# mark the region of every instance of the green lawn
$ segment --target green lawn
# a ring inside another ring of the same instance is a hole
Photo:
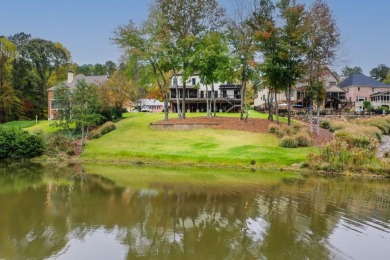
[[[315,148],[306,148],[288,149],[279,147],[277,138],[271,134],[263,134],[240,131],[207,129],[184,131],[163,131],[153,130],[149,128],[150,123],[163,119],[163,114],[145,113],[127,113],[125,119],[117,123],[117,129],[98,139],[89,141],[86,146],[81,158],[90,161],[138,162],[170,164],[217,166],[251,167],[250,162],[255,161],[255,167],[282,167],[301,162],[305,160],[308,153],[313,152]],[[249,117],[264,118],[268,115],[252,112]],[[192,113],[187,116],[203,116],[206,114]],[[240,117],[238,114],[222,114],[226,116]],[[171,117],[176,117],[176,114],[170,114]]]
[[[51,132],[55,132],[57,129],[50,126],[50,125],[52,122],[53,121],[43,120],[37,122],[33,120],[31,121],[14,121],[3,124],[0,126],[8,127],[21,128],[27,130],[27,131],[33,133],[31,132],[42,130],[49,133]]]
[[[9,128],[25,128],[34,126],[37,123],[34,121],[11,121],[13,122],[8,122],[1,125],[1,126]]]

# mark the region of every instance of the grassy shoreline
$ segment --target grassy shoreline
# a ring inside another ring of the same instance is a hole
[[[336,175],[361,175],[388,176],[388,167],[383,164],[382,169],[378,163],[364,167],[337,167],[328,167],[329,162],[319,157],[327,149],[332,151],[334,143],[323,147],[285,148],[279,146],[280,140],[273,134],[261,132],[253,132],[237,130],[206,129],[186,130],[175,131],[171,130],[157,130],[150,128],[150,124],[159,121],[163,118],[163,114],[147,113],[126,113],[123,120],[117,123],[117,129],[97,139],[88,140],[81,155],[73,156],[68,156],[64,154],[55,158],[44,156],[33,160],[45,164],[56,163],[60,164],[75,163],[105,163],[123,165],[139,165],[168,167],[241,169],[260,170],[276,170]],[[41,121],[32,127],[24,128],[30,132],[41,130],[51,133],[50,121]],[[239,120],[239,114],[218,114],[217,117],[232,117],[239,124],[246,124]],[[250,117],[266,119],[267,115],[256,112],[252,112]],[[187,117],[206,117],[205,113],[188,113]],[[169,118],[176,118],[176,114],[171,114]],[[286,118],[280,118],[283,123]],[[259,125],[260,129],[266,126]],[[373,121],[378,125],[377,119]],[[355,155],[352,160],[357,160]],[[387,127],[384,132],[388,131]]]
[[[274,135],[266,133],[255,133],[242,131],[206,129],[181,131],[160,131],[150,129],[149,124],[162,119],[162,114],[142,113],[128,114],[126,118],[117,123],[117,129],[100,138],[89,141],[79,159],[86,162],[96,161],[100,162],[169,165],[176,165],[196,167],[250,168],[257,168],[284,169],[305,161],[309,153],[316,153],[317,147],[290,149],[279,147],[279,141]],[[254,113],[250,115],[255,118],[263,118],[264,114]],[[223,116],[237,117],[239,123],[239,114],[223,114]],[[204,114],[194,113],[187,116],[205,116]]]

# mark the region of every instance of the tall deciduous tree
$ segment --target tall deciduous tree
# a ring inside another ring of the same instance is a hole
[[[316,0],[311,7],[307,17],[308,32],[306,58],[307,67],[308,69],[306,74],[308,79],[308,92],[310,100],[310,107],[313,108],[313,101],[316,101],[317,111],[317,134],[319,134],[319,118],[320,106],[323,102],[325,97],[325,88],[322,77],[324,72],[329,68],[335,60],[339,44],[340,44],[340,34],[330,9],[326,3],[322,0]],[[309,122],[310,120],[310,130],[313,131],[313,120],[312,109],[310,109]]]
[[[17,106],[20,103],[12,86],[12,76],[13,62],[16,57],[16,45],[9,41],[4,37],[0,37],[0,122],[4,123],[16,118],[13,116]]]
[[[102,116],[98,113],[101,103],[98,94],[98,85],[85,83],[85,80],[78,80],[74,89],[70,89],[66,84],[61,84],[55,87],[54,92],[58,105],[58,110],[56,116],[56,121],[52,122],[52,126],[59,127],[68,132],[70,138],[75,139],[77,135],[80,135],[81,145],[82,147],[87,139],[89,131],[92,127],[97,125],[102,120]],[[76,129],[71,128],[76,124]]]
[[[68,61],[70,57],[68,55],[70,54],[64,48],[59,46],[52,42],[47,40],[37,38],[30,40],[27,44],[23,45],[22,54],[25,58],[31,62],[37,77],[38,86],[39,90],[39,100],[41,107],[40,116],[46,115],[45,110],[47,102],[47,94],[48,82],[53,73],[61,66],[65,65]]]
[[[166,48],[167,44],[167,36],[163,32],[161,13],[154,5],[151,10],[148,20],[143,23],[142,26],[137,26],[131,20],[127,25],[119,27],[116,31],[113,41],[126,51],[133,70],[136,69],[140,82],[148,84],[157,83],[164,98],[164,102],[165,120],[168,120],[169,111],[168,106],[170,81],[168,72],[172,69],[170,62],[169,52]]]
[[[281,0],[278,4],[279,9],[284,22],[284,24],[281,29],[281,51],[279,57],[282,67],[285,71],[283,80],[287,91],[288,115],[288,125],[291,125],[291,96],[292,88],[302,76],[304,72],[304,54],[307,48],[306,42],[307,32],[306,13],[304,5],[296,4],[294,0]]]
[[[370,71],[370,76],[379,81],[383,82],[386,78],[387,76],[390,72],[390,67],[389,67],[384,64],[381,64],[374,68]]]
[[[121,111],[125,104],[129,102],[134,94],[135,89],[134,82],[126,77],[123,71],[119,70],[119,71],[114,72],[107,82],[102,85],[99,90],[100,97],[105,107],[114,107],[115,111]]]
[[[214,117],[216,116],[216,101],[214,83],[226,81],[231,77],[233,71],[230,63],[230,59],[228,46],[222,34],[218,32],[209,32],[204,36],[196,47],[195,60],[195,69],[199,72],[200,76],[201,83],[207,86],[211,86],[211,97],[213,101],[213,105]],[[207,104],[207,113],[210,118],[211,113],[209,104]],[[207,96],[208,99],[208,93]]]
[[[357,66],[353,67],[346,66],[341,69],[342,76],[347,77],[353,74],[363,74],[363,72],[362,68]]]
[[[240,119],[243,120],[245,111],[247,111],[247,108],[245,104],[245,98],[247,85],[254,73],[254,68],[253,68],[256,50],[254,40],[254,29],[248,22],[248,20],[255,7],[250,5],[245,1],[238,1],[235,10],[235,15],[230,20],[228,24],[228,35],[231,47],[232,47],[232,56],[236,77],[241,83],[240,96],[241,100],[240,109]]]
[[[168,41],[166,46],[171,56],[171,66],[176,69],[179,69],[182,75],[183,83],[183,93],[182,108],[183,118],[185,118],[186,106],[185,97],[187,81],[195,71],[193,58],[195,50],[196,43],[205,32],[219,29],[223,25],[224,9],[220,6],[216,0],[156,0],[156,8],[160,11],[161,17],[161,26],[164,37]]]
[[[284,60],[282,56],[283,47],[281,37],[282,37],[281,30],[276,24],[274,14],[275,16],[275,7],[271,0],[260,0],[259,6],[253,14],[249,22],[249,23],[255,30],[254,37],[258,50],[262,55],[262,64],[259,66],[263,77],[263,82],[267,84],[270,93],[273,93],[274,99],[271,94],[267,100],[274,100],[275,102],[276,122],[279,123],[277,94],[281,92],[285,88],[286,82],[286,75],[287,71],[283,62]],[[269,103],[269,120],[273,120],[271,105]]]

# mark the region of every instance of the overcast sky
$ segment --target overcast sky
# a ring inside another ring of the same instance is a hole
[[[120,51],[110,40],[116,27],[125,24],[131,19],[139,23],[146,19],[150,0],[13,0],[1,1],[0,8],[0,35],[8,36],[20,32],[24,32],[36,37],[61,43],[71,52],[74,62],[81,64],[105,63],[108,59],[118,63],[120,56]],[[334,69],[338,72],[344,66],[360,66],[363,70],[364,74],[368,75],[370,70],[380,64],[390,65],[390,0],[328,0],[327,2],[333,12],[342,36],[342,45],[343,57]],[[232,10],[234,0],[219,0],[221,4],[229,10]],[[310,5],[314,0],[297,0],[297,2]]]

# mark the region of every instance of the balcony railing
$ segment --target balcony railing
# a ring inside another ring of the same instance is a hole
[[[241,98],[240,94],[232,95],[223,94],[219,94],[214,97],[217,99],[239,99]],[[186,99],[199,99],[204,100],[207,98],[206,95],[207,94],[200,95],[202,94],[194,94],[190,93],[186,95]],[[171,99],[173,99],[177,97],[176,93],[171,93]],[[183,96],[181,92],[179,95],[179,98],[183,98]],[[212,96],[212,95],[210,94],[208,95],[211,100]]]

